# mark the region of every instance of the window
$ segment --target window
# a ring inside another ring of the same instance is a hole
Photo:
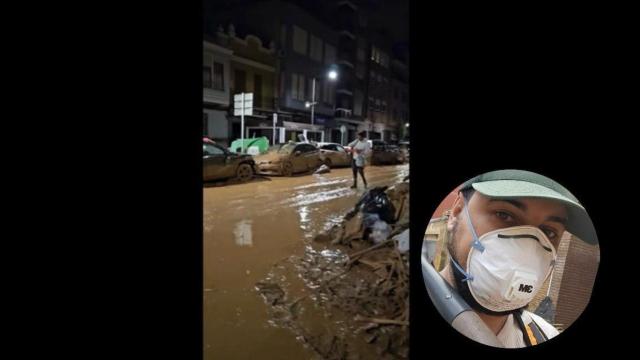
[[[246,90],[246,74],[244,71],[240,70],[235,70],[234,74],[234,92],[237,93],[245,92]]]
[[[382,112],[386,112],[387,108],[387,105],[386,101],[383,100],[381,103],[381,110]]]
[[[212,71],[211,67],[207,66],[203,66],[203,87],[206,88],[212,88]]]
[[[323,41],[319,38],[313,35],[310,35],[310,55],[311,59],[316,60],[314,61],[322,62],[323,58]]]
[[[224,90],[224,67],[222,63],[214,62],[213,65],[213,88],[216,90]]]
[[[362,91],[358,89],[355,89],[353,100],[354,104],[353,113],[357,116],[361,116],[362,114],[362,108],[364,99],[364,95]]]
[[[371,51],[371,61],[375,62],[386,68],[389,66],[389,56],[374,46]]]
[[[381,51],[379,61],[380,65],[386,68],[388,67],[389,63],[389,57],[386,53],[382,53]]]
[[[313,145],[307,144],[299,144],[295,149],[295,151],[299,151],[302,153],[308,153],[316,150],[316,149]],[[308,136],[310,135],[309,133]]]
[[[254,107],[262,107],[262,76],[258,74],[254,75],[254,92],[253,103]]]
[[[293,50],[298,53],[303,55],[307,55],[307,31],[306,31],[299,27],[294,25],[293,28]]]
[[[204,136],[208,136],[208,115],[207,113],[203,113],[203,134]]]
[[[333,97],[334,83],[333,83],[329,81],[324,81],[322,82],[323,90],[322,94],[323,96],[322,100],[323,99],[324,103],[331,105],[333,104]]]
[[[291,98],[294,99],[298,99],[298,74],[293,74],[292,72],[291,77]]]
[[[216,146],[209,144],[203,144],[203,156],[210,155],[224,155],[224,151],[220,148]]]
[[[304,100],[305,98],[305,81],[304,76],[303,76],[299,74],[291,74],[291,80],[292,78],[291,87],[291,98],[298,100]]]
[[[317,148],[315,146],[308,144],[304,144],[301,146],[304,146],[304,151],[302,152],[306,152],[308,153],[317,151]]]
[[[376,99],[375,102],[375,110],[380,111],[381,107],[381,103],[380,99]]]
[[[336,48],[333,46],[325,43],[325,47],[324,60],[325,64],[330,65],[330,64],[334,64],[336,59]]]
[[[311,97],[310,100],[311,101],[321,102],[323,99],[323,88],[325,81],[319,80],[321,79],[316,79],[315,98]],[[313,84],[312,80],[310,83],[310,90],[309,94],[313,95],[313,89],[311,88]]]
[[[344,152],[342,153],[346,152],[344,148],[342,146],[336,145],[335,148],[336,146],[336,151],[340,152]]]
[[[298,99],[301,100],[305,100],[305,78],[303,75],[299,75],[298,80]]]

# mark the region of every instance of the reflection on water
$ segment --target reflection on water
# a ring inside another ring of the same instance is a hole
[[[311,249],[306,248],[315,234],[339,222],[347,211],[351,209],[364,189],[348,189],[352,182],[351,168],[335,169],[321,176],[273,177],[268,180],[224,186],[203,188],[203,245],[204,277],[203,282],[204,360],[214,359],[317,359],[315,351],[305,346],[290,329],[270,325],[273,319],[261,296],[256,295],[255,286],[273,269],[273,265],[293,255],[303,258]],[[320,248],[309,258],[308,277],[317,280],[336,275],[345,255],[337,251]],[[295,268],[289,266],[278,273],[271,280],[293,292],[287,301],[292,302],[305,295],[313,295]],[[403,166],[367,167],[365,171],[370,187],[395,183],[408,172],[408,165]],[[304,323],[318,333],[327,323],[323,308],[313,311],[310,296],[299,302],[297,314],[304,317]],[[352,318],[337,318],[332,314],[332,332],[354,322]],[[346,339],[346,334],[336,332],[336,336]],[[321,293],[322,301],[328,301]]]
[[[252,221],[245,219],[238,222],[234,230],[235,239],[235,243],[239,246],[253,246],[252,237]]]

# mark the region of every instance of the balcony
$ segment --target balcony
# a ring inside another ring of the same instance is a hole
[[[349,67],[353,69],[354,69],[354,65],[350,62],[346,60],[339,60],[338,63],[340,65],[348,66]]]
[[[337,89],[336,92],[336,94],[344,94],[349,96],[353,96],[353,92],[347,89]]]
[[[209,104],[216,104],[224,106],[229,106],[230,102],[229,89],[227,88],[224,90],[216,90],[209,88],[203,88],[203,102]]]

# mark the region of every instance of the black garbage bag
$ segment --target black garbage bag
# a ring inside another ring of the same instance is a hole
[[[346,215],[344,219],[348,220],[357,214],[358,210],[366,214],[377,214],[380,220],[387,222],[388,224],[392,224],[396,222],[395,215],[396,211],[395,207],[385,192],[388,188],[389,187],[385,186],[372,188],[365,192],[355,206],[353,210]]]

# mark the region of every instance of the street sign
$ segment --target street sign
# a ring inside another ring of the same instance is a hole
[[[234,116],[243,115],[253,115],[253,93],[243,93],[239,94],[234,94]],[[243,99],[243,94],[244,96],[244,102]]]
[[[340,128],[340,132],[343,133],[345,133],[347,130],[345,126],[343,124]]]
[[[244,122],[244,115],[253,115],[253,93],[241,93],[234,95],[234,116],[241,115],[241,142],[242,146],[241,148],[241,152],[244,152],[244,133],[245,129]]]

